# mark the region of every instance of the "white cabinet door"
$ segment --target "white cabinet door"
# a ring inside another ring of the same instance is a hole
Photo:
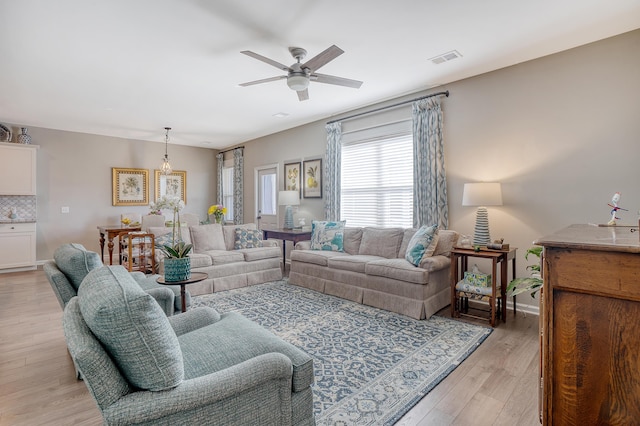
[[[4,143],[0,145],[0,195],[36,195],[36,150],[37,146],[9,144]]]
[[[36,240],[35,223],[17,223],[15,224],[4,224],[0,225],[0,269],[15,268],[32,267],[36,267]]]

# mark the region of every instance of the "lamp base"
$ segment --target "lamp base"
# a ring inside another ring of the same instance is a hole
[[[293,215],[293,210],[292,206],[286,206],[284,224],[284,229],[292,229],[294,228]]]
[[[475,225],[474,234],[473,244],[476,245],[485,246],[491,242],[489,229],[488,214],[486,207],[478,207],[476,214],[476,221]]]

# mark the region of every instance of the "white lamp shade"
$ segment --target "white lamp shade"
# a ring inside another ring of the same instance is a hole
[[[501,183],[491,183],[483,182],[481,183],[464,183],[462,206],[493,206],[502,205]]]
[[[296,189],[296,191],[279,191],[278,202],[279,205],[287,206],[300,205],[299,193]]]

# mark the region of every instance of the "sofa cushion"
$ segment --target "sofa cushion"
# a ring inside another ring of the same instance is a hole
[[[62,271],[77,292],[83,280],[90,271],[103,266],[103,262],[97,253],[86,250],[84,246],[80,244],[70,243],[72,244],[63,244],[54,251],[54,258],[56,265],[60,271]]]
[[[235,228],[235,239],[234,248],[235,250],[253,248],[262,247],[262,231],[243,228]]]
[[[209,255],[202,253],[196,253],[192,252],[189,254],[190,260],[191,268],[198,268],[205,267],[213,265],[212,259]]]
[[[411,239],[417,230],[416,228],[408,228],[404,230],[404,233],[403,238],[398,254],[397,258],[404,258],[406,255],[406,251],[409,243]]]
[[[240,229],[246,229],[253,230],[257,229],[256,224],[252,223],[248,223],[246,224],[240,224],[226,225],[222,227],[224,236],[225,246],[226,250],[233,250],[235,245],[235,230],[239,228]]]
[[[261,260],[265,259],[276,258],[281,258],[281,251],[279,247],[260,247],[256,248],[250,248],[237,250],[244,255],[244,260],[248,262]]]
[[[358,254],[363,255],[369,255],[378,256],[386,258],[396,258],[404,235],[404,230],[401,228],[377,228],[367,227],[363,229],[362,239]]]
[[[154,234],[155,245],[159,245],[163,242],[166,241],[170,242],[172,238],[173,228],[171,227],[149,227],[147,232]],[[188,244],[192,243],[189,230],[186,226],[179,228],[180,232],[181,240]],[[178,232],[178,227],[175,231]]]
[[[365,274],[373,276],[378,276],[386,278],[418,284],[427,284],[429,273],[424,269],[416,267],[405,259],[399,259],[387,259],[368,262],[365,267]]]
[[[324,266],[328,266],[328,259],[335,257],[350,256],[346,253],[342,252],[327,251],[309,250],[292,250],[291,253],[291,261],[296,261]]]
[[[244,254],[238,251],[216,250],[208,250],[202,254],[208,255],[211,259],[212,265],[222,265],[231,263],[244,262]]]
[[[436,246],[438,238],[438,225],[427,226],[425,225],[418,229],[409,242],[406,251],[405,259],[415,266],[419,266],[420,263],[423,257],[430,257],[432,256]]]
[[[182,382],[184,374],[183,360],[178,339],[162,309],[151,295],[142,290],[125,268],[119,265],[110,267],[101,267],[88,274],[78,292],[80,310],[87,325],[100,341],[123,374],[131,384],[141,389],[157,391],[173,388]]]
[[[438,235],[438,241],[433,256],[441,255],[449,257],[451,249],[455,246],[459,235],[456,231],[448,230],[439,230]]]
[[[347,256],[341,256],[330,258],[328,260],[328,267],[330,268],[349,271],[361,273],[365,273],[365,266],[367,262],[384,259],[378,256],[362,255],[351,255]]]
[[[315,250],[344,252],[344,229],[346,221],[312,221],[311,249]]]
[[[190,230],[194,253],[204,253],[211,250],[226,250],[224,237],[221,224],[206,224],[204,225],[189,227]]]
[[[353,255],[358,255],[362,237],[362,228],[351,228],[345,227],[344,232],[343,244],[344,248],[344,252]]]

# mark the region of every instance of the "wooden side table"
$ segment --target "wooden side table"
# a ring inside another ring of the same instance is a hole
[[[311,240],[311,231],[305,231],[301,229],[276,229],[272,230],[265,229],[263,232],[263,237],[265,240],[270,238],[274,239],[278,239],[283,241],[282,249],[283,253],[283,271],[286,263],[286,241],[292,241],[294,245],[298,242]]]
[[[186,285],[196,283],[202,281],[208,277],[208,273],[196,272],[192,272],[190,278],[186,280],[180,281],[165,281],[165,277],[163,276],[158,277],[156,281],[160,284],[165,285],[180,285],[181,307],[182,313],[186,312],[186,294],[185,287]]]
[[[506,288],[508,284],[507,276],[508,274],[508,262],[512,260],[512,276],[515,277],[516,271],[516,254],[517,248],[513,248],[509,250],[486,250],[476,251],[472,249],[454,247],[451,252],[451,311],[452,317],[460,317],[460,315],[475,316],[467,314],[461,313],[457,306],[456,293],[456,285],[463,277],[464,271],[468,270],[468,258],[472,257],[488,259],[492,260],[492,288],[491,297],[489,302],[491,311],[490,324],[494,328],[496,323],[497,277],[497,267],[500,263],[500,295],[502,300],[501,315],[503,321],[506,322]],[[514,296],[514,314],[516,309],[515,300]]]

